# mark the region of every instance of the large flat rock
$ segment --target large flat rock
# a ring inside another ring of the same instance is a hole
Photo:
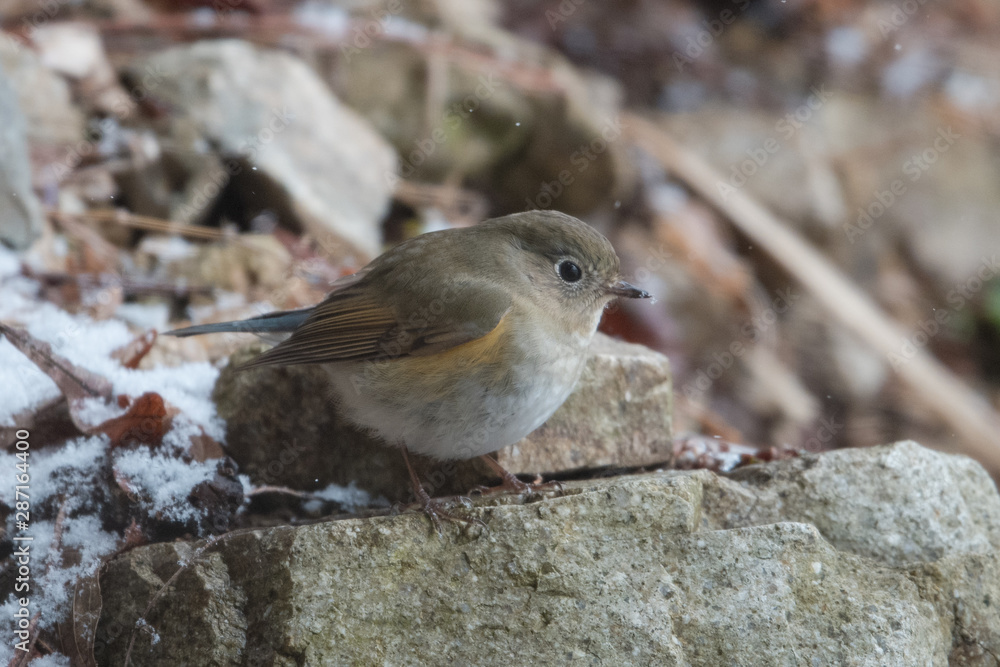
[[[576,661],[622,665],[991,665],[1000,653],[1000,557],[1000,497],[987,473],[970,460],[903,443],[869,450],[852,450],[749,468],[726,478],[705,471],[662,473],[572,483],[564,494],[525,504],[512,497],[482,498],[471,512],[486,528],[449,526],[442,538],[433,533],[425,516],[413,513],[257,530],[231,535],[194,557],[198,544],[159,544],[135,550],[111,562],[100,580],[104,603],[98,635],[98,664],[121,664],[132,629],[150,600],[182,562],[187,565],[144,618],[157,634],[139,632],[132,653],[133,665],[548,664]]]

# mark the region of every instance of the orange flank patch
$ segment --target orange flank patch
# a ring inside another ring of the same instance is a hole
[[[461,344],[439,353],[422,356],[409,357],[397,360],[397,363],[405,363],[409,370],[413,372],[435,373],[444,368],[488,366],[500,362],[507,352],[507,333],[512,319],[508,312],[489,333],[476,339]]]

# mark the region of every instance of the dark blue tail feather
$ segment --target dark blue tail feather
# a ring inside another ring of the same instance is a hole
[[[244,320],[192,326],[165,332],[165,335],[171,335],[181,337],[210,333],[231,332],[240,332],[261,334],[290,332],[294,330],[304,322],[312,312],[312,308],[290,311],[282,311]]]

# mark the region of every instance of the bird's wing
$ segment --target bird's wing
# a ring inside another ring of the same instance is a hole
[[[440,291],[430,298],[416,294],[416,290],[403,290],[397,302],[403,305],[393,308],[377,300],[363,282],[334,292],[314,308],[308,319],[297,328],[289,338],[250,362],[247,367],[388,359],[437,353],[484,336],[495,328],[511,306],[510,295],[487,281],[470,280]]]

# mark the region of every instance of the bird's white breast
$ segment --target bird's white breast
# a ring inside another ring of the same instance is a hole
[[[332,365],[328,367],[343,412],[347,418],[391,443],[405,446],[408,450],[440,459],[465,459],[492,452],[519,441],[544,423],[572,392],[586,359],[586,350],[593,335],[565,334],[554,337],[542,331],[525,332],[515,328],[516,339],[504,340],[505,352],[492,363],[472,364],[458,369],[453,358],[448,368],[436,368],[426,360],[410,363],[405,359]]]

